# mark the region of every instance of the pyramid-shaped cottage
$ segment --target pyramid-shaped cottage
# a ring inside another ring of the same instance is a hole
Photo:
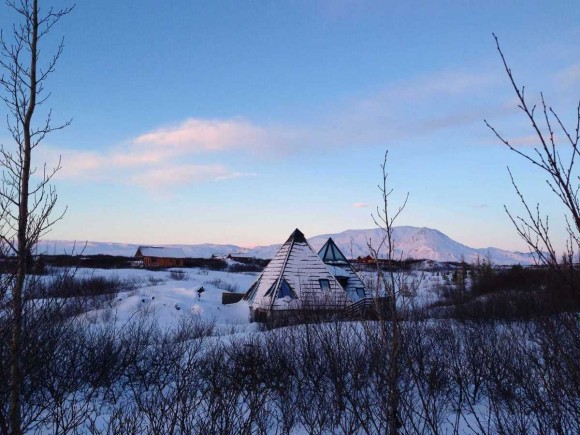
[[[292,310],[340,310],[350,303],[346,292],[312,248],[307,241],[303,233],[296,229],[282,246],[259,277],[250,288],[244,298],[250,304],[250,317],[254,320],[264,320],[274,312],[280,312]]]
[[[357,302],[362,299],[373,297],[368,289],[366,289],[364,284],[360,278],[352,268],[350,264],[346,258],[335,243],[333,239],[329,238],[328,240],[320,250],[318,254],[329,270],[345,290],[350,301]]]

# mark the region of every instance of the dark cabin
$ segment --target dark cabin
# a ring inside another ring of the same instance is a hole
[[[169,248],[149,246],[140,246],[137,250],[135,257],[139,259],[143,262],[143,266],[148,268],[183,267],[186,256],[182,249],[178,248]]]

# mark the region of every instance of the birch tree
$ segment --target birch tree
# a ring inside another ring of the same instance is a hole
[[[14,259],[3,276],[2,298],[9,314],[10,336],[10,360],[9,379],[10,397],[8,422],[4,422],[11,434],[22,434],[21,395],[24,380],[22,366],[22,340],[23,316],[30,261],[38,241],[63,215],[53,213],[57,202],[57,195],[51,181],[60,167],[60,161],[53,169],[44,164],[38,165],[33,158],[36,149],[50,133],[66,127],[70,121],[58,125],[53,123],[52,110],[47,110],[43,119],[38,119],[37,110],[45,104],[50,96],[45,87],[48,79],[52,74],[63,51],[63,39],[49,58],[44,57],[41,47],[56,23],[71,11],[73,7],[58,9],[48,6],[40,8],[38,0],[6,0],[6,8],[15,13],[19,20],[9,31],[4,30],[0,36],[0,64],[2,71],[0,78],[1,97],[7,108],[7,128],[12,138],[12,144],[2,144],[0,148],[0,165],[2,169],[2,183],[0,187],[0,228],[1,248],[4,259]]]

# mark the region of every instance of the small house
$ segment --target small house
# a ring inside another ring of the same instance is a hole
[[[362,280],[353,269],[349,262],[340,250],[332,238],[329,238],[328,240],[319,251],[318,254],[322,260],[326,265],[328,269],[340,284],[347,294],[351,302],[355,303],[365,298],[370,298],[373,296],[368,288],[366,288]]]
[[[281,317],[307,312],[341,312],[350,303],[345,291],[307,241],[303,233],[296,229],[282,246],[247,292],[244,298],[249,304],[250,310],[250,316],[252,320],[262,321],[277,317]]]
[[[251,254],[243,252],[235,252],[237,253],[232,253],[228,254],[226,258],[241,263],[251,263],[256,260],[255,256]]]
[[[184,265],[184,260],[186,256],[182,249],[178,248],[172,248],[149,246],[139,246],[135,255],[135,257],[141,260],[144,267],[149,268],[181,267]]]

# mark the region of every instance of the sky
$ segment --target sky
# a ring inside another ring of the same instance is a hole
[[[518,83],[524,85],[531,102],[538,101],[540,90],[567,125],[573,125],[580,92],[580,5],[577,1],[379,1],[334,0],[252,1],[78,1],[74,10],[54,27],[41,48],[44,62],[62,37],[65,50],[46,86],[52,94],[38,117],[39,121],[50,106],[55,122],[73,120],[70,126],[47,137],[35,151],[35,164],[63,162],[54,182],[65,217],[55,226],[47,238],[149,244],[231,243],[249,247],[283,242],[296,226],[308,236],[374,227],[372,216],[381,200],[377,185],[382,178],[380,165],[388,149],[387,173],[393,208],[409,194],[407,206],[395,224],[434,228],[467,245],[479,248],[492,246],[513,250],[525,250],[503,207],[522,213],[507,171],[508,165],[526,198],[550,215],[555,240],[561,247],[563,212],[546,187],[541,173],[501,144],[484,123],[484,118],[526,153],[536,145],[530,125],[519,110],[492,36],[495,31]],[[9,30],[17,17],[1,4],[0,28]],[[6,129],[0,123],[0,143],[10,147],[11,142]],[[8,110],[0,106],[0,118],[4,119]],[[59,7],[68,1],[53,1]]]

